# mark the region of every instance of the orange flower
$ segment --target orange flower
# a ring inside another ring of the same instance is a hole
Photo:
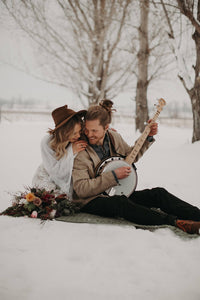
[[[28,193],[26,196],[26,200],[29,202],[31,202],[35,199],[35,195],[32,193]]]

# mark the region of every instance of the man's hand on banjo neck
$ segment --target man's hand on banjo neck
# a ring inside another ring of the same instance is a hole
[[[131,167],[127,166],[123,166],[123,167],[118,168],[114,170],[115,173],[118,179],[122,179],[128,177],[130,175],[131,171]],[[158,123],[155,122],[151,124],[150,129],[151,129],[149,133],[149,136],[153,136],[157,134],[158,130]],[[147,122],[150,123],[152,120],[151,119]]]
[[[149,136],[153,136],[157,134],[158,132],[158,124],[159,123],[155,122],[151,124],[150,129]],[[153,120],[151,119],[147,121],[149,122],[147,123],[149,123]]]

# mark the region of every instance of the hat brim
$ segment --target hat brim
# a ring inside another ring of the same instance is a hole
[[[64,125],[69,121],[70,121],[70,119],[77,115],[81,117],[85,117],[85,116],[87,112],[87,110],[81,110],[77,112],[76,112],[66,119],[56,126],[52,131],[53,134],[56,130]]]

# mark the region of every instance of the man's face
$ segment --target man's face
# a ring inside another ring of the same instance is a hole
[[[88,138],[90,144],[95,145],[102,145],[103,143],[104,137],[107,130],[109,126],[110,125],[106,125],[105,129],[101,124],[100,126],[99,121],[97,118],[96,120],[86,121],[85,122],[85,134]]]

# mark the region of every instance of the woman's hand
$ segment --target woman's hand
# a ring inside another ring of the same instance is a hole
[[[111,130],[115,132],[117,132],[117,130],[113,128],[109,128],[109,130]]]
[[[73,152],[75,154],[80,152],[84,150],[85,150],[85,149],[87,146],[87,142],[83,140],[79,140],[77,141],[72,144]]]

